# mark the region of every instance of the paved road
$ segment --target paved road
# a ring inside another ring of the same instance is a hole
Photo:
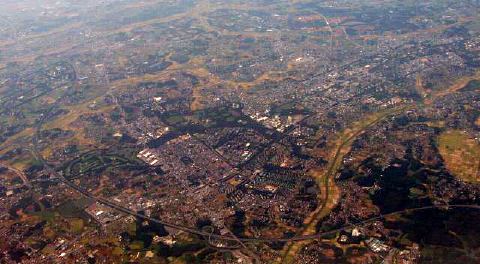
[[[210,238],[234,242],[242,241],[243,242],[287,242],[308,240],[319,239],[326,235],[335,233],[345,229],[377,221],[386,217],[396,215],[418,211],[431,209],[458,208],[464,208],[480,210],[480,205],[468,205],[464,204],[452,205],[435,205],[416,208],[407,209],[377,216],[352,224],[341,227],[337,229],[326,232],[323,232],[311,235],[305,235],[287,238],[235,238],[231,236],[227,236],[209,233],[190,227],[170,223],[135,212],[127,208],[117,204],[107,199],[101,197],[97,197],[81,187],[69,181],[52,168],[37,151],[35,148],[31,150],[33,155],[44,165],[46,170],[70,188],[91,199],[99,203],[123,213],[137,217],[175,229],[183,231],[188,233]]]
[[[212,238],[226,241],[237,242],[288,242],[310,240],[321,238],[326,235],[335,233],[342,230],[356,226],[365,224],[382,219],[387,216],[402,214],[410,212],[433,209],[440,208],[459,208],[480,209],[480,205],[467,205],[463,204],[455,205],[437,205],[408,209],[374,217],[352,224],[341,227],[337,229],[326,232],[317,233],[312,235],[303,235],[287,238],[239,238],[209,233],[193,228],[163,221],[138,213],[104,198],[95,196],[86,190],[68,180],[61,175],[47,163],[37,149],[38,139],[38,134],[41,129],[44,120],[40,120],[36,126],[36,133],[32,138],[33,148],[31,151],[35,158],[41,162],[49,173],[70,188],[91,199],[99,203],[123,213],[137,217],[175,229],[207,238]],[[294,129],[295,126],[291,126],[285,133],[280,136],[280,139],[286,136],[291,129]],[[273,139],[267,146],[279,141]],[[309,118],[308,116],[300,122],[302,122]],[[48,114],[43,116],[45,117],[49,115]]]
[[[26,186],[31,189],[32,185],[30,181],[23,171],[17,169],[13,167],[6,164],[0,162],[0,167],[2,167],[6,168],[11,171],[12,171],[18,175],[22,180],[25,186]]]
[[[383,219],[384,217],[412,212],[440,208],[459,208],[480,209],[480,205],[468,205],[464,204],[452,205],[435,205],[417,208],[412,208],[373,217],[353,224],[347,225],[331,231],[318,233],[311,235],[303,235],[287,238],[240,238],[229,236],[214,234],[189,227],[167,222],[138,213],[104,198],[96,196],[79,186],[68,180],[60,174],[46,162],[42,155],[37,151],[38,139],[37,134],[41,129],[43,121],[42,119],[36,125],[37,132],[32,138],[33,147],[31,151],[35,158],[43,164],[45,169],[62,183],[63,183],[70,188],[91,199],[94,201],[123,213],[137,217],[175,229],[183,231],[188,233],[210,238],[234,242],[287,242],[308,240],[319,239],[326,235],[335,233],[345,229]]]
[[[362,134],[369,128],[381,121],[393,115],[398,112],[402,111],[409,106],[406,106],[401,108],[392,110],[387,112],[376,118],[372,121],[366,124],[347,138],[341,142],[337,149],[333,158],[329,163],[327,171],[325,174],[324,181],[317,183],[321,186],[326,186],[325,190],[325,194],[323,198],[322,203],[319,207],[318,211],[314,212],[312,220],[310,221],[302,231],[303,234],[316,227],[317,223],[326,215],[324,210],[330,210],[327,206],[329,202],[330,193],[330,189],[328,187],[336,174],[338,169],[342,164],[338,162],[344,157],[341,154],[343,149],[354,141],[358,136]],[[296,253],[291,251],[294,249],[294,243],[287,246],[286,252],[283,257],[284,261],[288,255],[293,255]],[[301,235],[304,237],[309,235]]]
[[[377,216],[352,224],[341,227],[327,232],[323,232],[311,235],[305,235],[288,238],[238,238],[230,236],[219,235],[206,232],[196,229],[184,226],[166,222],[135,212],[118,204],[114,203],[107,199],[101,197],[97,197],[80,187],[64,178],[60,175],[44,161],[42,157],[36,155],[37,158],[44,164],[46,169],[52,174],[61,179],[61,182],[85,196],[95,201],[120,212],[140,218],[172,228],[192,234],[199,235],[205,237],[234,242],[286,242],[310,240],[322,238],[326,235],[333,234],[342,230],[359,226],[372,222],[380,220],[386,217],[390,216],[419,211],[433,209],[466,208],[480,210],[480,205],[468,205],[464,204],[454,205],[435,205],[416,208],[407,209]]]

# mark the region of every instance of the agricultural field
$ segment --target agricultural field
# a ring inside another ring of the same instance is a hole
[[[438,139],[438,144],[439,150],[445,162],[446,167],[456,176],[467,182],[480,182],[480,146],[479,141],[468,136],[465,132],[454,130],[452,131],[447,131],[441,134]]]

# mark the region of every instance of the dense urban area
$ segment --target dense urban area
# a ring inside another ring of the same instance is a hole
[[[115,0],[2,0],[0,7],[0,263],[353,263],[413,264],[418,263],[480,263],[480,2],[476,0]]]

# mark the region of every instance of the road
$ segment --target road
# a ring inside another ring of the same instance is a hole
[[[37,156],[39,159],[46,167],[49,172],[62,179],[61,182],[83,195],[95,201],[120,212],[140,218],[172,228],[183,231],[188,233],[211,238],[228,241],[235,242],[289,242],[319,239],[326,235],[333,234],[342,230],[380,220],[386,217],[391,216],[425,210],[433,209],[466,208],[480,210],[480,205],[435,205],[416,208],[412,208],[381,215],[374,217],[352,224],[341,227],[327,232],[323,232],[311,235],[305,235],[288,238],[235,238],[231,236],[227,236],[209,233],[196,229],[184,226],[166,222],[138,213],[108,200],[104,198],[95,196],[82,188],[64,178],[60,175],[47,164],[45,162],[40,156]]]
[[[328,205],[331,202],[335,203],[335,200],[331,201],[330,185],[342,163],[341,162],[343,157],[342,152],[353,143],[356,138],[362,134],[369,128],[381,121],[397,113],[405,110],[410,106],[405,106],[400,108],[387,111],[374,119],[363,125],[359,129],[342,141],[338,146],[333,157],[329,162],[329,165],[326,173],[322,175],[321,179],[317,180],[319,187],[325,186],[325,190],[324,197],[321,198],[322,201],[320,206],[315,210],[307,221],[305,229],[302,232],[302,237],[308,237],[308,233],[316,232],[316,227],[319,221],[328,214],[331,209]],[[285,253],[283,255],[282,262],[289,262],[289,257],[293,257],[301,245],[293,244],[287,246]]]
[[[79,186],[66,179],[47,163],[41,154],[37,151],[37,133],[33,138],[33,148],[30,150],[35,158],[44,165],[44,167],[48,172],[62,183],[86,197],[91,199],[96,202],[125,214],[132,216],[188,233],[201,236],[205,238],[210,238],[227,241],[234,242],[290,242],[312,240],[321,238],[326,235],[332,234],[342,230],[362,225],[382,219],[389,216],[424,210],[434,209],[457,208],[464,208],[480,210],[480,206],[478,205],[461,204],[445,205],[435,205],[416,208],[412,208],[380,215],[352,224],[346,225],[336,229],[325,232],[318,233],[310,235],[303,235],[287,238],[268,238],[264,237],[254,238],[240,238],[229,236],[214,234],[193,228],[164,221],[138,213],[104,198],[96,196]],[[37,125],[37,132],[40,131],[42,122],[41,120]]]
[[[31,189],[32,185],[30,181],[23,171],[17,169],[12,166],[0,162],[0,167],[3,167],[8,169],[8,170],[12,171],[18,175],[22,180],[25,186]]]
[[[51,167],[48,164],[37,150],[37,136],[44,120],[40,120],[36,125],[37,132],[33,139],[33,145],[32,154],[44,165],[46,170],[53,176],[68,187],[93,200],[104,205],[123,213],[137,217],[175,229],[200,236],[235,242],[241,241],[244,242],[290,242],[317,239],[329,234],[354,226],[352,225],[345,226],[338,229],[327,232],[308,235],[301,235],[289,238],[237,238],[208,233],[192,228],[162,221],[142,214],[139,214],[127,208],[117,204],[107,199],[101,197],[97,197],[81,187],[76,185],[68,180],[58,173]],[[295,126],[291,126],[283,134],[267,143],[265,147],[260,150],[257,154],[251,157],[248,163],[274,143],[284,138]],[[424,210],[436,208],[445,208],[445,206],[430,206],[428,207],[407,209],[402,211],[394,212],[388,215],[401,214],[412,211]],[[344,142],[337,151],[333,160],[332,164],[335,164],[340,157],[341,149],[358,134],[354,134]],[[379,216],[356,223],[355,225],[360,225],[381,219],[387,215],[379,215]],[[480,206],[472,205],[450,205],[449,208],[463,208],[480,209]],[[300,83],[304,83],[316,77],[325,74],[323,72],[301,80],[291,80]],[[326,177],[326,185],[328,186],[330,179],[335,166],[332,165],[328,170],[329,177]],[[334,70],[338,70],[351,64],[351,62],[335,68]],[[304,120],[299,122],[303,122],[312,116],[306,116]],[[240,166],[240,169],[244,167],[245,163]],[[217,156],[221,156],[220,153],[216,152]],[[358,133],[361,134],[363,130]],[[328,199],[328,191],[327,196]]]

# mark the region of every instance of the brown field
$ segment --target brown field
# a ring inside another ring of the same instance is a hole
[[[471,138],[465,133],[461,131],[453,130],[452,131],[448,131],[440,135],[437,141],[438,142],[439,150],[445,162],[446,167],[450,170],[451,173],[466,182],[480,182],[480,144],[475,139]]]
[[[480,76],[480,72],[476,72],[475,74],[471,76],[467,76],[460,78],[456,80],[450,85],[445,89],[429,94],[429,98],[425,99],[425,104],[429,105],[435,101],[435,99],[440,98],[449,94],[457,92],[465,87],[470,81],[478,79]]]

